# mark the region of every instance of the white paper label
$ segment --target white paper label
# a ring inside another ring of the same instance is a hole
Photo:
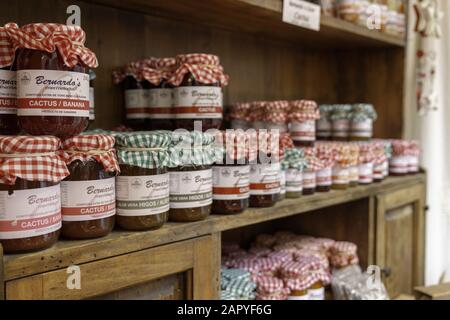
[[[222,90],[220,87],[206,86],[194,86],[190,87],[178,87],[174,89],[174,110],[173,110],[176,119],[222,119],[222,113],[223,101]]]
[[[164,174],[143,176],[126,176],[120,175],[116,177],[116,183],[117,215],[124,216],[145,216],[163,213],[169,211],[169,173]]]
[[[126,116],[129,119],[140,119],[149,117],[149,90],[145,89],[132,89],[128,90],[125,90],[124,97],[125,98]]]
[[[18,116],[53,116],[76,117],[89,117],[89,74],[67,71],[45,70],[21,70],[17,72],[17,92]]]
[[[344,138],[348,137],[349,133],[350,123],[348,119],[344,119],[340,120],[334,120],[332,123],[333,136],[336,137]]]
[[[83,221],[100,219],[112,216],[116,213],[115,182],[115,177],[99,180],[83,181],[61,181],[61,193],[62,217],[63,221]]]
[[[408,173],[408,165],[409,165],[407,156],[393,156],[390,160],[389,167],[389,171],[393,173],[402,174],[404,174]]]
[[[293,169],[287,169],[286,172],[286,191],[289,192],[302,192],[303,188],[303,174],[299,170]]]
[[[358,166],[352,166],[348,168],[349,172],[349,181],[352,182],[359,182],[359,170]]]
[[[316,122],[317,128],[317,136],[322,137],[330,137],[332,128],[331,127],[331,122],[326,119],[320,119]]]
[[[244,165],[240,166],[213,166],[213,200],[236,200],[245,199],[249,198],[249,187],[250,165]]]
[[[373,127],[373,121],[370,119],[366,119],[365,121],[357,122],[352,122],[350,132],[351,130],[351,136],[355,137],[366,138],[370,138],[372,137]]]
[[[282,195],[286,194],[286,171],[282,170],[280,172],[280,194]]]
[[[408,172],[415,173],[419,171],[419,158],[416,156],[412,155],[408,157]]]
[[[304,172],[303,173],[303,189],[312,189],[316,188],[316,172],[306,171]]]
[[[212,169],[208,169],[206,170],[174,172],[170,172],[170,208],[178,209],[185,208],[193,208],[206,206],[212,204],[212,192],[213,188],[212,179]]]
[[[94,119],[95,121],[95,100],[94,89],[95,88],[91,87],[89,89],[89,120],[93,121]]]
[[[379,163],[381,164],[374,165],[373,174],[373,178],[379,180],[383,179],[384,175],[384,163]]]
[[[281,189],[280,184],[280,163],[272,163],[268,164],[257,164],[251,165],[250,176],[250,195],[262,195],[275,194],[280,193]]]
[[[349,182],[349,169],[346,167],[334,166],[332,169],[332,178],[333,184],[337,184],[339,185],[344,184],[348,184]]]
[[[296,141],[314,141],[316,133],[315,132],[315,124],[316,124],[315,120],[308,120],[310,121],[298,122],[291,122],[290,126],[290,132],[293,140]]]
[[[173,117],[172,111],[173,99],[173,88],[156,88],[154,89],[149,89],[149,100],[150,98],[149,107],[150,107],[148,111],[150,114],[150,118],[155,119],[169,119]]]
[[[16,72],[7,70],[0,70],[0,114],[17,114],[17,104],[16,97],[17,93],[16,84]]]
[[[325,300],[325,290],[322,286],[322,288],[314,289],[308,289],[308,293],[310,300]]]
[[[331,186],[332,184],[332,169],[329,167],[321,170],[316,173],[316,184],[319,186]]]
[[[360,164],[358,167],[359,175],[359,183],[367,184],[373,182],[373,163],[371,162],[367,163]]]
[[[43,235],[59,230],[61,227],[61,203],[60,184],[54,186],[41,188],[15,191],[11,194],[6,191],[0,191],[0,239],[15,239],[31,237]]]
[[[310,300],[309,294],[304,294],[306,295],[298,296],[288,296],[287,300]]]
[[[312,30],[319,31],[320,29],[320,18],[321,10],[320,5],[314,4],[306,1],[298,0],[283,0],[283,10],[282,21],[291,24]]]

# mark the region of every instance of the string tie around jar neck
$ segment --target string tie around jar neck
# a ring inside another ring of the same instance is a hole
[[[12,154],[0,153],[0,158],[21,158],[36,157],[55,156],[56,154],[56,152],[44,152],[40,153],[18,153]]]
[[[81,153],[89,155],[102,155],[109,152],[114,152],[114,149],[104,150],[91,150],[85,151],[79,150],[70,149],[66,150],[62,150],[66,153],[71,154]]]

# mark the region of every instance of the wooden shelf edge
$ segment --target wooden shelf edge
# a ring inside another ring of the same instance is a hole
[[[249,209],[242,214],[225,216],[213,215],[203,221],[188,223],[168,223],[160,229],[146,232],[135,232],[115,231],[106,237],[98,239],[79,241],[60,241],[51,248],[40,252],[4,256],[4,277],[5,281],[59,269],[72,265],[80,264],[138,251],[170,243],[180,241],[272,220],[283,218],[372,196],[378,193],[398,189],[416,183],[425,183],[425,174],[398,178],[389,178],[384,182],[367,186],[361,186],[344,191],[333,191],[329,193],[320,193],[295,199],[282,200],[273,208]]]
[[[304,44],[308,46],[327,47],[346,46],[351,45],[367,47],[384,47],[388,46],[405,47],[406,43],[405,39],[375,30],[370,30],[362,26],[333,17],[327,16],[321,16],[321,31],[317,32],[295,26],[282,22],[282,0],[213,0],[205,1],[187,0],[137,0],[131,1],[109,0],[95,0],[88,2],[105,6],[157,16],[180,21],[195,23],[237,31],[251,33]]]

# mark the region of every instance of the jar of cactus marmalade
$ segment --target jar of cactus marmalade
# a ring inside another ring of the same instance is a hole
[[[9,36],[5,28],[0,27],[0,48],[2,55],[0,58],[0,135],[11,135],[18,134],[20,130],[19,129],[17,114],[17,103],[16,98],[17,94],[16,79],[16,63],[14,62],[15,52],[10,41]]]
[[[60,141],[57,137],[45,136],[36,137],[26,136],[0,136],[0,196],[0,241],[5,253],[15,253],[40,250],[48,248],[54,244],[58,239],[61,226],[61,204],[60,181],[69,175],[66,165],[57,155],[57,151],[60,147]]]
[[[170,150],[170,205],[169,220],[179,222],[187,222],[203,220],[210,215],[213,201],[213,176],[212,166],[214,162],[222,159],[223,153],[217,153],[213,144],[215,138],[213,135],[197,131],[185,132],[179,132],[175,131],[172,135],[172,142]]]
[[[228,76],[225,75],[218,56],[207,54],[184,54],[176,56],[176,68],[169,82],[174,86],[173,92],[174,96],[174,105],[173,109],[175,120],[175,127],[190,130],[200,130],[200,128],[193,127],[196,121],[201,128],[201,131],[205,131],[209,129],[219,129],[221,125],[223,117],[223,97],[222,88],[228,84]]]
[[[114,226],[116,211],[116,192],[115,177],[120,171],[114,149],[114,139],[111,135],[99,134],[95,135],[84,135],[71,137],[63,141],[61,155],[68,167],[70,175],[61,182],[62,224],[61,236],[70,239],[85,239],[101,237],[110,233]]]
[[[249,205],[249,195],[250,183],[249,179],[250,173],[250,161],[248,137],[244,132],[230,130],[225,132],[219,132],[216,136],[216,143],[218,147],[223,146],[225,151],[223,161],[217,161],[213,166],[213,197],[212,212],[216,214],[235,214],[243,212]]]
[[[86,129],[89,123],[89,68],[95,68],[98,64],[95,54],[84,46],[85,38],[85,32],[78,26],[72,26],[50,23],[39,23],[26,25],[19,29],[17,25],[10,23],[5,26],[11,36],[11,40],[17,50],[17,96],[18,114],[20,126],[24,131],[32,135],[55,135],[61,137],[77,135]]]
[[[121,228],[127,230],[148,230],[160,228],[168,219],[169,209],[169,173],[167,168],[168,162],[168,149],[171,139],[171,133],[167,131],[151,131],[147,132],[125,133],[116,135],[116,145],[121,173],[116,179],[117,218],[117,225]]]

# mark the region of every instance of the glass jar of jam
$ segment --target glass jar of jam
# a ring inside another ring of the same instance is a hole
[[[250,128],[251,127],[250,122],[250,113],[251,103],[241,102],[240,103],[236,103],[230,107],[229,117],[231,121],[231,128],[234,129],[239,129],[246,130]]]
[[[311,170],[309,169],[305,169],[303,173],[303,189],[302,194],[305,195],[311,195],[315,193],[316,189],[316,171]]]
[[[352,107],[351,105],[334,105],[332,113],[330,117],[332,124],[332,136],[333,140],[340,141],[346,141],[349,139],[350,127],[350,120],[349,118]]]
[[[61,182],[62,224],[61,236],[70,239],[87,239],[105,236],[111,232],[114,226],[116,210],[116,191],[115,178],[119,171],[119,168],[113,147],[115,140],[111,135],[91,135],[75,136],[64,141],[60,152],[68,167],[70,175]]]
[[[122,82],[122,86],[124,93],[126,116],[126,124],[134,130],[137,131],[144,131],[149,130],[150,126],[149,121],[149,95],[150,83],[145,80],[140,81],[136,79],[136,77],[132,75],[127,75]]]
[[[319,107],[320,117],[321,118],[316,121],[316,138],[319,140],[331,140],[332,134],[332,127],[330,119],[331,114],[333,110],[333,105],[320,105]]]
[[[355,187],[359,185],[359,166],[357,165],[353,165],[348,168],[349,176],[349,187]]]
[[[172,135],[172,142],[170,150],[170,205],[169,220],[179,222],[188,222],[202,220],[206,218],[210,215],[213,201],[213,177],[212,164],[217,161],[223,159],[223,153],[217,154],[213,145],[215,138],[213,135],[198,131],[186,132],[175,132]]]
[[[219,148],[223,147],[225,151],[225,155],[223,161],[217,162],[213,165],[213,197],[212,212],[216,214],[234,214],[243,212],[249,205],[249,196],[250,182],[249,178],[250,172],[250,159],[248,135],[243,132],[225,131],[227,132],[221,132],[216,135],[215,143]]]
[[[279,133],[286,133],[288,130],[288,114],[290,105],[288,101],[280,100],[282,101],[273,101],[265,103],[265,110],[264,119],[265,123],[264,128],[268,130],[278,130]]]
[[[349,176],[349,169],[348,167],[337,164],[332,169],[332,186],[331,188],[335,190],[344,190],[348,188],[350,183]]]
[[[297,101],[292,101],[289,112],[290,132],[295,145],[301,147],[313,147],[316,139],[316,120],[320,119],[320,114],[316,102],[307,100],[299,100]]]
[[[35,137],[25,136],[0,136],[0,170],[2,174],[0,178],[0,221],[0,241],[5,253],[15,253],[40,250],[51,247],[58,239],[61,226],[61,204],[60,181],[69,174],[66,165],[56,154],[61,142],[57,138],[48,136]]]
[[[15,51],[12,46],[9,36],[5,28],[0,27],[0,41],[2,48],[2,58],[0,62],[0,135],[11,135],[18,134],[20,130],[19,128],[17,114],[17,103],[16,98],[17,94],[16,69],[16,64],[14,63]]]
[[[219,129],[221,125],[223,117],[223,97],[222,88],[228,84],[228,77],[224,73],[218,57],[214,55],[206,54],[185,54],[176,56],[177,69],[174,73],[170,81],[175,87],[173,90],[175,127],[189,130],[200,129],[195,127],[195,121],[201,127],[201,131],[206,131],[209,129]]]
[[[250,174],[250,207],[272,207],[279,200],[281,188],[280,187],[280,162],[261,163],[259,158],[257,163],[251,165]]]
[[[286,198],[298,198],[302,195],[303,189],[303,174],[301,170],[291,168],[286,170]]]
[[[354,104],[349,116],[351,122],[350,125],[350,140],[357,141],[368,141],[372,138],[373,134],[373,123],[376,119],[377,115],[373,105],[369,104]]]
[[[89,68],[96,68],[98,63],[94,53],[84,47],[85,32],[79,27],[56,24],[38,24],[25,25],[19,29],[8,24],[6,27],[14,28],[15,36],[13,41],[17,48],[17,99],[19,123],[22,129],[32,135],[55,135],[61,137],[66,137],[79,134],[87,128],[89,121]]]
[[[316,172],[316,191],[319,192],[328,192],[331,190],[332,180],[332,168],[331,166],[327,166],[322,169]]]
[[[154,131],[150,132],[125,133],[116,135],[116,143],[121,173],[116,179],[116,195],[117,215],[116,220],[119,227],[126,230],[150,230],[159,228],[168,220],[169,206],[169,175],[167,167],[168,161],[168,147],[171,139],[170,132],[164,131]]]
[[[392,140],[391,143],[392,151],[392,155],[389,161],[389,175],[394,176],[403,176],[408,174],[409,162],[409,142],[405,140]]]

